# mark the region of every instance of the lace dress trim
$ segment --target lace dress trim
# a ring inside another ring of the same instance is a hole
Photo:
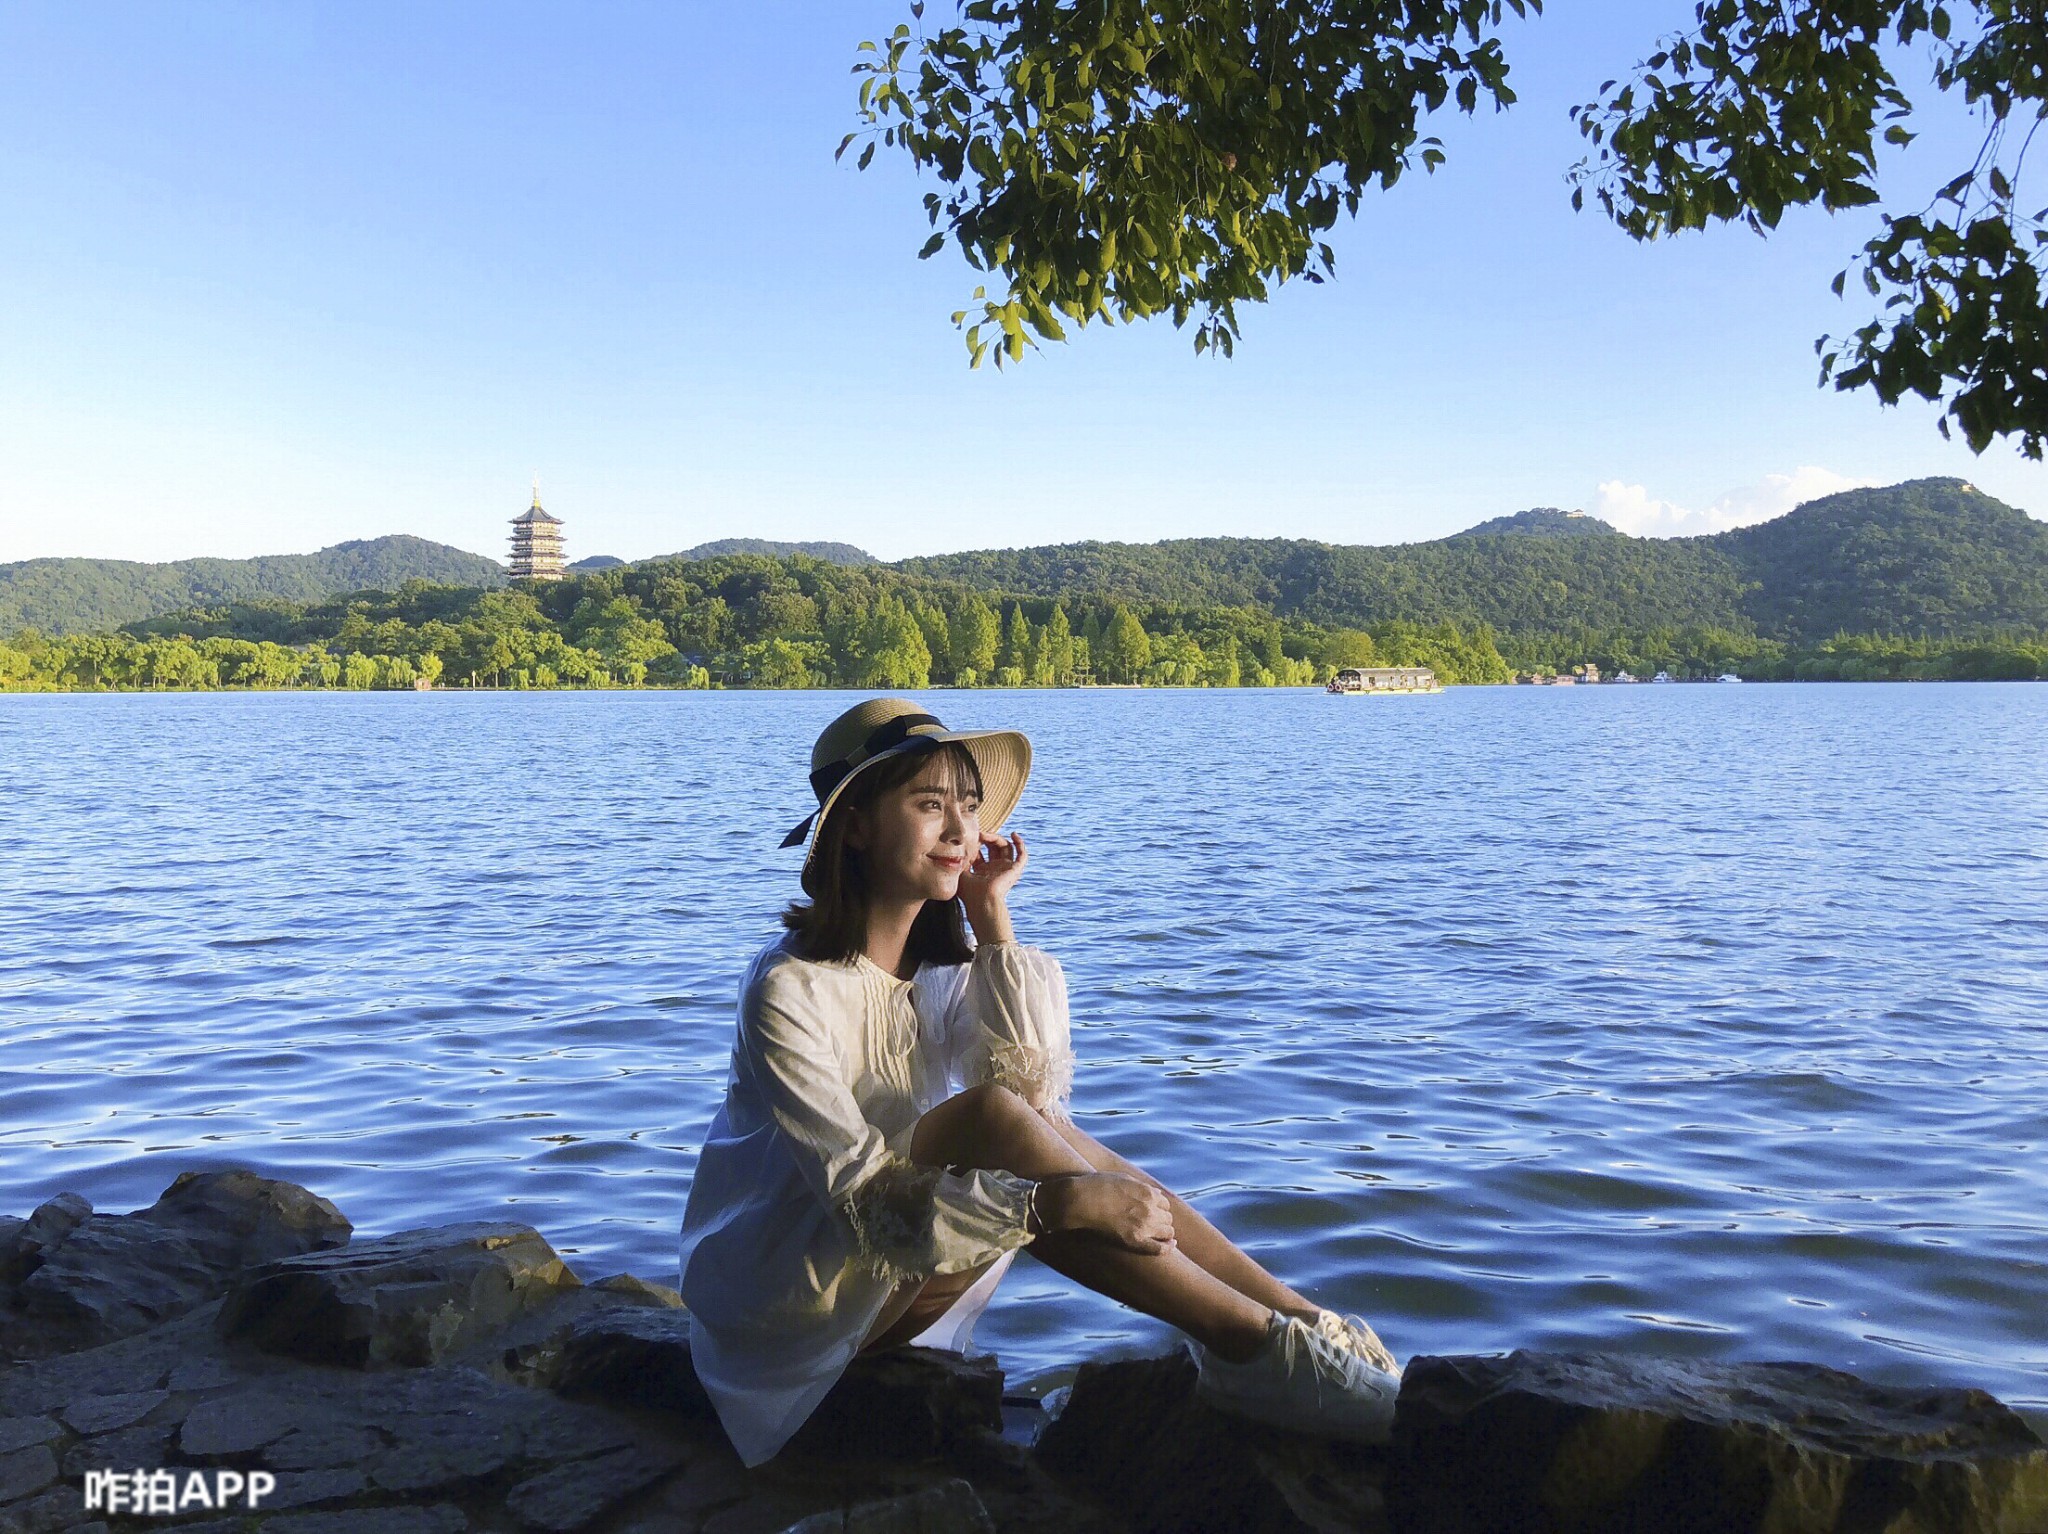
[[[943,1168],[917,1164],[891,1152],[880,1167],[840,1203],[852,1227],[856,1244],[854,1260],[880,1279],[897,1284],[929,1276],[918,1264],[929,1253],[936,1195]]]
[[[1046,1048],[1015,1042],[1002,1042],[989,1044],[988,1081],[1017,1093],[1049,1119],[1066,1125],[1073,1123],[1069,1108],[1076,1057],[1070,1048]]]

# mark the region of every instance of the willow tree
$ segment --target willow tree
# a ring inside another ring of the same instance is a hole
[[[927,25],[922,0],[886,40],[861,44],[859,102],[863,167],[888,146],[935,175],[926,258],[953,240],[971,265],[997,278],[954,316],[976,365],[993,351],[998,366],[1073,328],[1166,315],[1192,330],[1195,350],[1229,353],[1240,334],[1238,310],[1293,278],[1320,283],[1336,269],[1328,232],[1368,194],[1445,158],[1432,117],[1512,104],[1503,21],[1540,10],[1541,0],[958,0],[949,25]],[[1588,198],[1638,241],[1723,222],[1769,231],[1788,208],[1880,206],[1878,149],[1911,141],[1915,107],[1894,67],[1918,60],[1929,88],[1969,103],[1985,126],[1979,150],[1924,208],[1881,207],[1881,227],[1835,282],[1839,293],[1854,273],[1876,302],[1874,318],[1846,337],[1820,337],[1821,379],[1895,403],[1909,393],[1945,402],[1944,435],[1952,420],[1975,451],[2008,434],[2039,459],[2048,421],[2040,258],[2047,212],[2025,212],[2019,172],[2048,87],[2048,25],[2036,0],[1701,0],[1689,33],[1647,42],[1642,63],[1573,112],[1589,153],[1567,173],[1575,206]]]

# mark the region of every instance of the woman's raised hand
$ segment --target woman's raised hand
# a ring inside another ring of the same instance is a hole
[[[1038,1202],[1049,1230],[1094,1230],[1126,1249],[1149,1255],[1161,1255],[1176,1245],[1171,1209],[1166,1194],[1154,1183],[1124,1173],[1098,1172],[1062,1176],[1042,1183]]]
[[[1009,891],[1015,886],[1028,861],[1028,851],[1020,833],[1005,835],[984,831],[979,834],[979,845],[961,874],[958,890],[969,921],[979,937],[990,924],[989,919],[1005,907]]]

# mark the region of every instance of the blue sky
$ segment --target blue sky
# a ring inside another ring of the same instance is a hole
[[[0,0],[0,561],[61,553],[151,559],[305,551],[341,540],[405,531],[498,556],[535,471],[572,553],[647,557],[722,536],[845,539],[884,556],[1103,537],[1285,535],[1377,544],[1431,538],[1527,505],[1583,506],[1641,532],[1699,531],[1761,517],[1841,485],[1954,473],[2029,511],[2048,512],[2048,472],[2000,444],[1978,457],[1934,433],[1934,409],[1818,390],[1812,340],[1868,316],[1828,291],[1870,220],[1795,212],[1768,242],[1734,229],[1638,247],[1593,213],[1572,214],[1562,174],[1581,151],[1565,112],[1690,13],[1664,0],[1574,0],[1512,34],[1517,107],[1441,121],[1450,164],[1406,180],[1336,232],[1340,279],[1247,311],[1235,360],[1202,359],[1169,323],[1086,331],[1007,372],[971,371],[950,317],[979,279],[952,251],[920,263],[922,186],[884,153],[865,174],[831,156],[853,119],[853,49],[906,11],[883,0],[782,0],[767,5],[465,3],[311,5]],[[1890,166],[1888,184],[1915,196],[1942,179],[1968,139],[1956,119]]]

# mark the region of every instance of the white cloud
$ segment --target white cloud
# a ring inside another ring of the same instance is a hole
[[[1645,487],[1617,480],[1600,483],[1593,512],[1625,533],[1641,536],[1669,537],[1707,534],[1770,520],[1809,500],[1850,489],[1875,485],[1877,481],[1841,475],[1825,468],[1805,466],[1786,474],[1769,474],[1761,482],[1730,491],[1703,509],[1689,509],[1651,497]]]

